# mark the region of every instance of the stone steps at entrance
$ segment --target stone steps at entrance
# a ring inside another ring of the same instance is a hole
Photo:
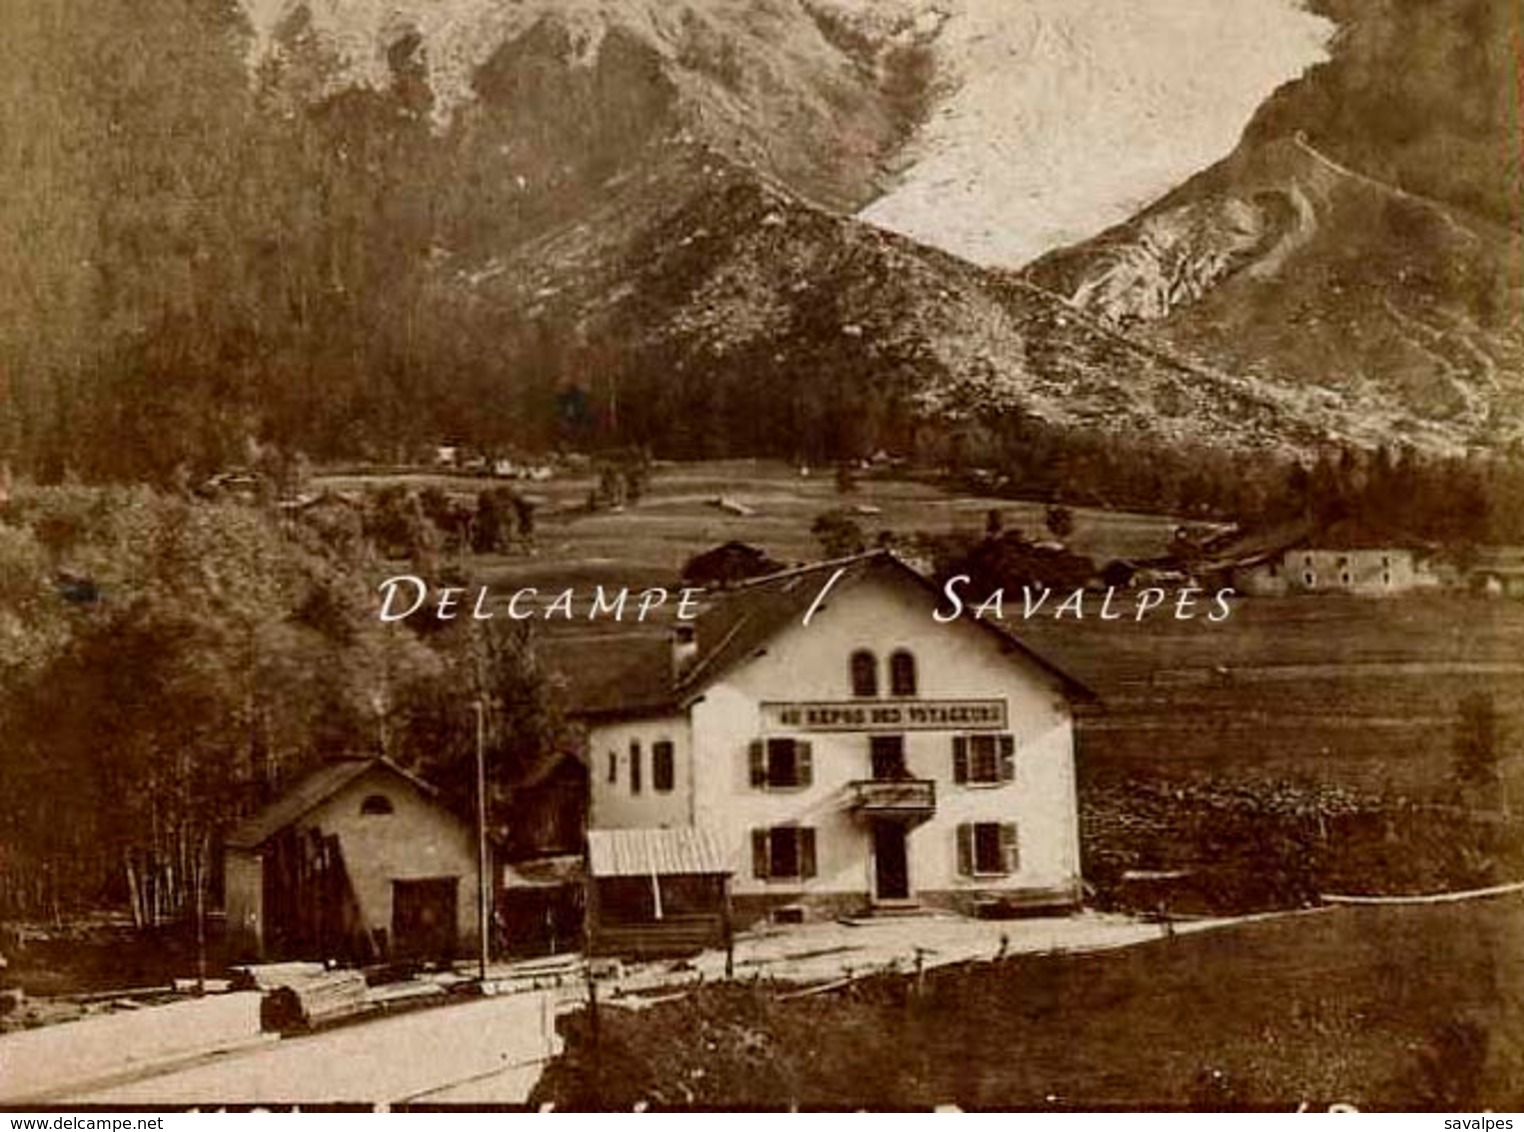
[[[939,911],[914,902],[884,903],[871,905],[854,915],[840,918],[839,922],[850,925],[863,925],[887,919],[926,918],[938,915]]]

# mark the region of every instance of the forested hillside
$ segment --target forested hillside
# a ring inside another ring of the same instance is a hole
[[[251,435],[319,456],[387,456],[446,435],[544,445],[560,440],[553,399],[558,386],[590,383],[569,327],[546,327],[521,308],[480,305],[470,290],[528,237],[577,220],[621,176],[659,176],[667,152],[700,144],[722,150],[761,177],[788,178],[798,191],[847,208],[870,197],[879,158],[918,114],[915,41],[900,24],[868,21],[865,31],[789,2],[758,7],[537,4],[467,73],[469,101],[440,106],[427,35],[407,22],[380,29],[373,71],[356,77],[339,38],[304,5],[287,5],[258,54],[252,30],[235,0],[19,0],[4,10],[0,110],[0,236],[22,252],[0,263],[0,453],[41,476],[168,480],[182,466],[201,473],[240,460]]]
[[[506,786],[560,742],[559,712],[534,666],[532,645],[516,634],[438,626],[429,634],[377,621],[367,547],[384,547],[393,528],[423,530],[423,519],[379,496],[367,510],[341,504],[285,519],[269,508],[167,496],[142,488],[59,488],[23,490],[0,513],[0,730],[7,738],[0,770],[0,918],[46,917],[99,904],[129,906],[145,925],[191,913],[225,831],[238,819],[291,787],[300,776],[328,758],[385,755],[424,772],[468,813],[474,787],[475,698],[487,700],[487,757],[495,810]]]

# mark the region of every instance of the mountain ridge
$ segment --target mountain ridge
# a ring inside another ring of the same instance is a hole
[[[1297,136],[1250,147],[1188,182],[1136,218],[1079,247],[1051,254],[1029,268],[1029,277],[1117,327],[1189,357],[1209,357],[1221,366],[1291,385],[1324,389],[1379,430],[1420,445],[1458,452],[1474,445],[1505,446],[1521,436],[1517,410],[1524,396],[1524,293],[1517,275],[1524,239],[1507,229],[1350,169]]]

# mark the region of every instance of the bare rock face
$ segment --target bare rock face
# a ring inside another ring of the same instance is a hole
[[[1436,0],[1432,3],[1369,5],[1323,0],[1316,9],[1344,24],[1329,60],[1281,89],[1261,107],[1234,153],[1104,234],[1043,256],[1024,276],[1113,327],[1180,356],[1202,359],[1318,405],[1329,425],[1347,435],[1406,441],[1441,450],[1505,446],[1524,435],[1524,282],[1517,268],[1523,248],[1515,61],[1509,45],[1518,12],[1505,0]]]
[[[938,27],[921,21],[922,0],[891,0],[868,7],[841,0],[519,0],[242,0],[254,32],[249,62],[275,95],[306,104],[352,88],[386,89],[396,83],[395,48],[407,42],[423,75],[435,127],[509,131],[517,158],[514,175],[533,180],[563,164],[614,168],[632,147],[655,134],[685,134],[753,165],[817,199],[846,208],[875,194],[881,162],[912,125],[929,78],[921,52]]]
[[[1205,296],[1217,283],[1247,264],[1271,237],[1274,221],[1272,199],[1248,200],[1227,197],[1198,207],[1181,207],[1143,220],[1133,242],[1117,242],[1106,265],[1079,280],[1068,300],[1118,326],[1163,319],[1173,311]]]
[[[958,429],[1014,408],[1054,425],[1161,440],[1289,449],[1312,442],[1323,422],[1308,418],[1300,401],[1134,340],[1011,273],[991,271],[812,204],[711,151],[697,148],[671,155],[658,172],[627,180],[582,223],[545,235],[472,290],[472,302],[528,311],[543,326],[563,327],[598,364],[611,390],[617,384],[621,419],[638,431],[657,432],[682,454],[707,454],[717,442],[752,448],[798,443],[804,451],[827,446],[825,431],[865,448],[900,446],[922,424]]]
[[[1044,258],[1027,273],[1030,279],[1105,322],[1186,357],[1199,358],[1289,389],[1324,391],[1339,402],[1347,427],[1393,434],[1442,449],[1511,442],[1524,428],[1524,295],[1514,267],[1524,249],[1524,237],[1453,206],[1425,199],[1346,169],[1299,137],[1243,148],[1233,159],[1193,180],[1140,217],[1086,244]]]

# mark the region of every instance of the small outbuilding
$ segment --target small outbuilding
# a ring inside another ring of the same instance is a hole
[[[587,836],[587,929],[589,949],[594,954],[646,957],[684,954],[726,945],[730,931],[729,880],[732,869],[719,834],[708,830],[690,827],[662,829],[638,828],[589,830]]]
[[[225,840],[224,888],[230,949],[236,957],[263,960],[306,958],[372,962],[386,959],[447,960],[474,953],[478,945],[478,848],[473,826],[442,804],[433,786],[387,759],[373,758],[336,761],[316,770],[286,794],[236,827]]]

